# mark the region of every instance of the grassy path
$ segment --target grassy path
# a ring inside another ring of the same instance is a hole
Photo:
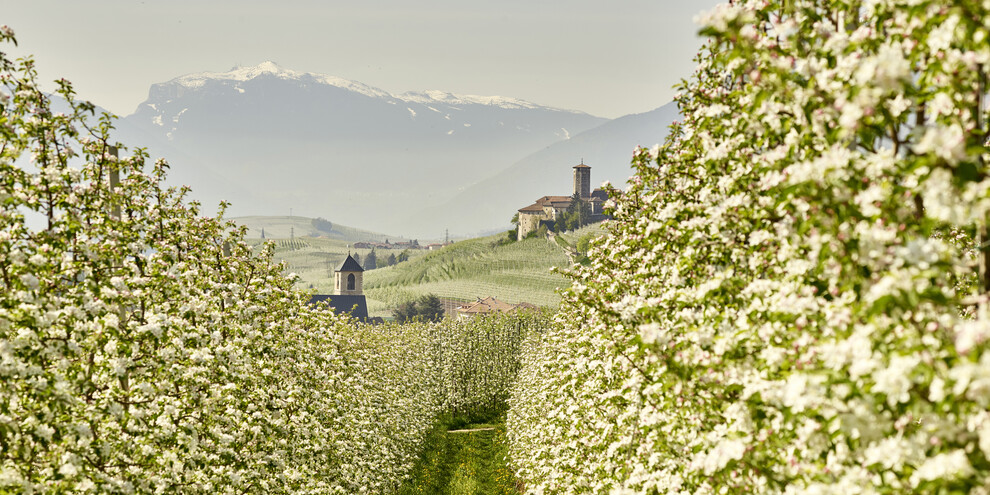
[[[412,478],[398,491],[398,495],[417,494],[454,495],[514,495],[519,493],[515,485],[514,478],[505,461],[507,455],[504,416],[490,423],[466,423],[448,417],[440,421],[428,437],[424,451],[413,471]]]

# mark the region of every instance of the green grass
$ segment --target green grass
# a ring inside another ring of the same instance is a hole
[[[508,455],[503,414],[488,421],[482,418],[455,417],[447,415],[439,419],[436,425],[427,437],[423,453],[413,469],[411,477],[398,491],[398,495],[420,494],[443,495],[511,495],[520,493],[514,477],[505,460]],[[494,428],[490,430],[449,434],[448,430]]]

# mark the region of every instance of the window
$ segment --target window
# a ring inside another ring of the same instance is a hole
[[[349,274],[347,278],[347,290],[351,290],[351,291],[355,290],[355,275],[353,274]]]

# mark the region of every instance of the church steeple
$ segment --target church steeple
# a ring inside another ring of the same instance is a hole
[[[362,286],[363,280],[363,269],[357,261],[349,254],[335,272],[335,290],[337,295],[363,295],[363,290]]]

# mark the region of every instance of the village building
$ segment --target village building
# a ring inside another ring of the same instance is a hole
[[[338,314],[347,313],[362,321],[368,321],[368,312],[366,299],[363,293],[363,269],[360,264],[349,254],[335,272],[334,295],[322,295],[318,294],[311,296],[310,303],[326,302],[333,311]]]
[[[353,247],[357,249],[398,249],[402,250],[407,249],[424,249],[424,247],[419,244],[417,240],[402,242],[391,243],[387,238],[385,242],[362,241],[354,243]]]
[[[455,310],[458,319],[467,319],[482,315],[496,313],[511,313],[523,310],[534,309],[538,307],[528,303],[512,304],[500,301],[491,296],[483,299],[480,298],[476,301],[458,306]]]
[[[405,250],[436,250],[454,243],[450,241],[442,243],[433,243],[426,245],[419,244],[418,240],[414,240],[406,242],[391,243],[387,238],[385,242],[362,241],[354,243],[353,246],[356,249],[373,249],[384,250],[388,249]]]
[[[593,223],[602,221],[607,218],[604,214],[604,204],[608,199],[608,192],[600,188],[591,191],[591,167],[584,164],[582,159],[582,163],[573,167],[573,196],[544,196],[536,200],[533,204],[520,209],[517,216],[518,222],[517,239],[522,240],[530,233],[536,231],[542,225],[552,227],[562,213],[566,212],[570,207],[575,196],[589,204],[592,217],[588,219],[586,223]]]

